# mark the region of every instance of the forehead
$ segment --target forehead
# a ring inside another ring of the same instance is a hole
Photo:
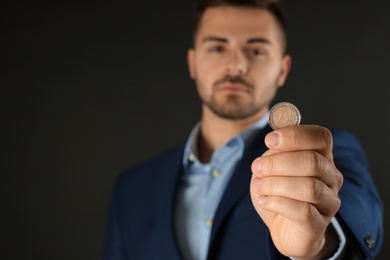
[[[211,7],[206,9],[200,22],[197,35],[196,36],[196,41],[201,41],[201,38],[211,36],[218,36],[225,37],[232,40],[241,40],[245,41],[249,38],[254,37],[264,37],[273,42],[281,41],[280,36],[281,32],[276,20],[271,13],[264,9],[251,7],[225,6],[218,6],[216,7]]]

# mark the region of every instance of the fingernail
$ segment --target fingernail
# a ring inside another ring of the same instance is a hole
[[[267,198],[267,196],[260,196],[258,199],[258,204],[264,204],[266,202]]]
[[[252,165],[252,171],[254,174],[259,173],[260,173],[261,169],[261,163],[257,160],[255,160]]]
[[[261,179],[259,178],[254,178],[253,181],[253,185],[254,189],[259,190],[260,188],[261,183]]]
[[[279,145],[280,137],[279,139],[279,134],[278,134],[274,132],[269,134],[268,134],[265,140],[267,146],[270,147],[275,147]]]

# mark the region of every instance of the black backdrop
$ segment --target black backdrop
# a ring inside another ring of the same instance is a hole
[[[102,257],[107,207],[113,182],[120,171],[143,161],[184,140],[200,116],[199,103],[192,81],[188,77],[186,65],[186,52],[191,43],[190,1],[112,2],[108,4],[69,2],[0,3],[1,25],[1,138],[1,238],[0,259],[98,259]],[[388,112],[390,41],[390,1],[326,1],[297,0],[284,2],[290,29],[290,52],[293,58],[293,67],[285,87],[280,90],[277,101],[290,101],[300,107],[304,122],[348,129],[360,139],[367,153],[374,178],[386,207],[390,202],[386,181],[390,125]],[[386,247],[386,238],[379,259],[389,259],[390,249]],[[386,224],[385,234],[390,232]]]

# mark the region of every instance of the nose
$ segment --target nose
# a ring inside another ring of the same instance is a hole
[[[226,70],[227,75],[237,76],[238,75],[244,75],[248,73],[249,69],[248,61],[247,60],[244,53],[243,52],[239,50],[234,53],[233,52],[230,58],[229,58]]]

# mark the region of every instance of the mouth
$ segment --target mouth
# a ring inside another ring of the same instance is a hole
[[[221,92],[229,94],[234,94],[247,93],[249,92],[249,88],[240,84],[226,84],[228,85],[223,85],[218,88],[218,92]]]

